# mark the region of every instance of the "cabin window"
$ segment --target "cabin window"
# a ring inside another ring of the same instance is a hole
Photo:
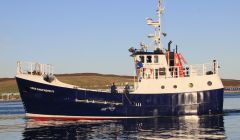
[[[152,63],[152,56],[147,56],[147,63]]]
[[[145,59],[144,56],[139,56],[141,62],[144,63],[145,63]]]
[[[154,56],[154,63],[158,63],[158,56]]]
[[[155,69],[155,79],[158,79],[158,69]]]
[[[176,89],[177,89],[177,85],[174,85],[173,88]]]
[[[166,68],[162,67],[164,68],[159,68],[159,75],[166,75]]]
[[[163,85],[162,84],[161,89],[165,89],[165,86]]]

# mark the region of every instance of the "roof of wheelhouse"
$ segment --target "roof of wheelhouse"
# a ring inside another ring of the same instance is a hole
[[[161,50],[159,49],[157,49],[153,51],[139,50],[134,49],[136,50],[130,50],[129,48],[129,51],[133,54],[130,56],[143,55],[161,55],[165,53]]]

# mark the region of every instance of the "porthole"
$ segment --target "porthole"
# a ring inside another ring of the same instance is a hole
[[[193,87],[193,83],[189,83],[188,87],[189,86],[191,89]]]
[[[208,81],[207,84],[208,86],[212,86],[212,82],[210,81]]]
[[[162,84],[161,89],[165,89],[165,86],[163,85]]]
[[[173,88],[176,89],[177,87],[177,85],[174,85]]]

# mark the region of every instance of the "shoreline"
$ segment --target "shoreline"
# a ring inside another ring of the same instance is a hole
[[[224,93],[240,93],[240,90],[234,91],[229,90],[225,90]]]
[[[0,98],[0,103],[5,102],[21,102],[21,99],[11,100],[1,100]]]

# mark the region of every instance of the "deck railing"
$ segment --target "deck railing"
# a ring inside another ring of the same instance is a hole
[[[219,66],[217,61],[213,61],[213,63],[200,64],[194,65],[175,66],[174,66],[166,68],[161,68],[145,67],[140,71],[142,72],[135,72],[138,73],[142,76],[136,76],[139,78],[135,78],[134,81],[142,81],[139,79],[153,79],[168,78],[172,78],[187,77],[200,76],[207,75],[218,74],[218,72]]]
[[[53,70],[54,70],[52,65],[50,64],[43,64],[32,62],[28,62],[18,61],[17,64],[17,74],[22,74],[37,75],[53,75]]]
[[[171,76],[170,77],[176,78],[181,77],[185,77],[200,76],[207,75],[218,74],[218,68],[219,70],[218,63],[216,62],[212,63],[201,64],[193,65],[187,65],[180,67],[170,67],[169,70]]]

